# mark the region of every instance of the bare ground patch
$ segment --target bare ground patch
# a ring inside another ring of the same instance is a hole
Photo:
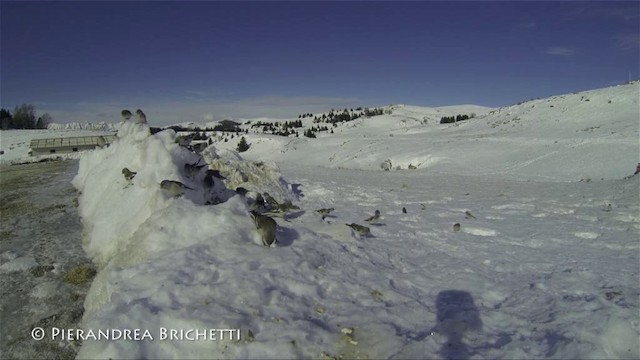
[[[78,328],[84,311],[83,302],[91,282],[93,266],[81,247],[82,226],[74,201],[77,193],[70,183],[77,171],[77,161],[57,161],[0,167],[0,265],[26,258],[34,258],[36,265],[27,269],[13,270],[7,266],[0,275],[0,357],[5,358],[44,358],[67,359],[75,358],[80,342],[74,341],[51,340],[51,328],[68,329]],[[49,336],[39,342],[31,338],[31,329],[41,326]],[[71,273],[76,275],[73,279],[82,278],[83,281],[65,281],[65,275]]]

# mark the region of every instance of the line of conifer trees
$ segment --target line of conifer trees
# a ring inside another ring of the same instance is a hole
[[[474,117],[472,113],[471,117],[470,115],[465,115],[459,114],[455,116],[449,116],[441,117],[440,124],[451,123],[467,120]]]

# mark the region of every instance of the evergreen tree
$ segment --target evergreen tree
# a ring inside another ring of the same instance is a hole
[[[238,144],[237,145],[237,151],[240,152],[244,152],[248,150],[250,146],[247,142],[244,136],[242,136]]]
[[[36,127],[36,123],[35,106],[28,104],[23,104],[20,106],[15,108],[13,118],[14,128],[19,129],[32,129]]]
[[[12,113],[11,115],[10,111],[3,108],[3,109],[0,110],[0,127],[2,130],[6,130],[14,127]]]

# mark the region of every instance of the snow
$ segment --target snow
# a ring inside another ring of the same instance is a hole
[[[30,269],[38,264],[32,256],[23,256],[14,259],[5,263],[0,266],[0,272],[13,272],[24,271]]]
[[[621,178],[633,171],[638,160],[638,81],[633,84],[552,97],[521,104],[483,112],[476,108],[476,118],[453,124],[439,124],[440,117],[468,113],[470,106],[446,107],[446,113],[440,108],[424,108],[402,105],[391,106],[391,114],[344,123],[334,129],[335,134],[320,133],[319,139],[267,137],[250,134],[245,136],[252,147],[244,157],[306,164],[325,167],[370,170],[379,170],[382,162],[390,158],[394,168],[407,169],[409,164],[437,173],[498,176],[524,180],[566,181]],[[218,143],[220,147],[235,148],[238,140],[234,139],[226,143]]]
[[[137,341],[85,339],[78,358],[573,358],[640,358],[639,176],[629,177],[639,160],[638,82],[626,85],[543,99],[498,109],[465,106],[437,108],[392,105],[388,114],[340,124],[332,134],[321,133],[317,139],[282,137],[250,133],[244,135],[251,146],[247,153],[234,153],[238,138],[212,144],[201,157],[175,144],[175,132],[169,129],[150,136],[148,126],[125,123],[118,129],[118,140],[107,148],[84,152],[73,185],[80,191],[79,210],[84,226],[84,249],[100,269],[85,300],[83,330],[147,329],[154,338]],[[287,218],[278,218],[277,246],[263,247],[244,198],[231,191],[239,186],[255,192],[268,192],[280,202],[290,200],[301,209]],[[162,328],[177,330],[240,329],[240,339],[160,339]],[[226,176],[208,193],[203,186],[204,170],[190,178],[183,171],[184,164],[201,161]],[[382,220],[370,226],[372,236],[357,236],[345,223],[360,223],[379,209]],[[181,198],[170,197],[158,185],[165,179],[179,181],[190,187]],[[461,114],[475,111],[476,118],[453,124],[438,124],[440,117]],[[121,174],[124,166],[137,173],[130,184]],[[336,209],[323,220],[313,210],[328,207]],[[379,165],[389,158],[392,170],[384,172]],[[208,206],[206,201],[218,198],[220,203]],[[44,284],[33,295],[49,291]],[[458,233],[452,229],[454,223],[462,225]]]

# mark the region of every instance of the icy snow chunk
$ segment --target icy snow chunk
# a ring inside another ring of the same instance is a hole
[[[574,236],[585,239],[595,239],[599,237],[600,236],[596,233],[592,232],[576,232],[575,231]]]
[[[22,257],[18,257],[0,266],[0,271],[7,272],[11,272],[24,271],[29,269],[38,265],[35,259],[31,256],[26,256]]]
[[[1,254],[0,253],[0,258],[8,260],[13,260],[19,257],[19,255],[17,252],[10,250],[8,251],[6,251]]]
[[[294,199],[295,195],[291,190],[289,185],[283,178],[277,165],[273,162],[260,161],[256,162],[221,158],[215,160],[210,163],[210,169],[219,170],[222,175],[226,178],[225,183],[229,189],[235,189],[239,187],[243,187],[247,190],[256,192],[261,194],[267,192],[272,196],[280,203],[285,201]]]
[[[628,320],[613,318],[609,320],[604,329],[605,329],[601,338],[603,348],[607,357],[611,358],[632,359],[636,359],[640,358],[640,342],[638,339],[639,334],[637,330],[632,327]]]
[[[463,227],[463,232],[465,232],[473,235],[482,236],[495,236],[497,235],[497,231],[491,229],[481,228],[467,227]]]
[[[49,297],[57,291],[59,286],[56,282],[43,282],[38,284],[33,288],[31,292],[31,296],[36,298],[40,298],[40,299]]]

